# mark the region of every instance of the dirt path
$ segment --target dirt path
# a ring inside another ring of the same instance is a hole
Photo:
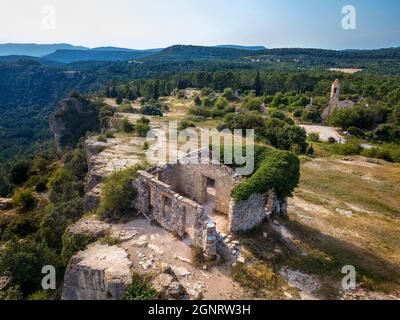
[[[163,263],[170,265],[175,272],[179,281],[189,292],[193,296],[198,296],[208,300],[225,300],[246,298],[244,291],[230,277],[230,269],[229,265],[225,264],[209,267],[205,270],[193,266],[192,261],[192,251],[190,245],[190,239],[182,240],[177,239],[167,231],[160,227],[152,225],[145,219],[139,218],[129,223],[129,225],[134,227],[137,233],[135,237],[129,241],[121,244],[121,247],[127,251],[132,262],[134,271],[143,274],[150,273],[159,269]]]
[[[341,135],[339,134],[338,129],[337,129],[333,127],[316,125],[301,125],[301,128],[302,127],[306,130],[307,134],[314,133],[319,133],[320,137],[320,141],[327,142],[330,137],[336,138],[335,139],[339,142],[345,142],[345,138]]]

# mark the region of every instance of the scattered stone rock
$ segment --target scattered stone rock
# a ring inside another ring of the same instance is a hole
[[[145,270],[152,269],[153,267],[153,262],[155,262],[151,259],[148,260],[139,262],[139,263],[142,267]]]
[[[187,270],[187,269],[183,267],[171,266],[171,267],[173,271],[176,275],[176,276],[181,277],[185,277],[191,275],[191,272]]]
[[[171,275],[163,273],[161,274],[160,274],[153,280],[152,285],[154,289],[158,292],[162,294],[164,294],[170,285],[174,280],[174,279]]]
[[[156,254],[161,256],[161,254],[162,256],[165,252],[166,251],[157,246],[152,244],[148,244],[148,248],[154,251]]]
[[[371,159],[369,158],[365,160],[365,162],[378,165],[380,164],[380,161],[376,159]]]
[[[336,210],[337,214],[338,213],[349,218],[351,218],[353,216],[353,212],[349,210],[345,210],[338,208]]]
[[[181,256],[175,256],[175,259],[178,260],[179,260],[186,263],[191,264],[192,264],[191,260]]]
[[[0,210],[7,210],[11,208],[13,204],[12,199],[4,198],[0,198]]]
[[[134,240],[130,241],[130,243],[129,244],[136,247],[143,248],[147,246],[148,244],[146,240],[138,239],[139,240]]]
[[[186,291],[185,288],[178,282],[177,281],[170,283],[170,284],[166,291],[166,298],[169,299],[173,299],[177,300],[182,298],[186,295]]]
[[[289,285],[298,289],[302,292],[301,296],[305,299],[313,299],[314,297],[313,295],[316,290],[320,288],[320,284],[315,277],[299,272],[301,271],[292,270],[284,266],[279,272],[281,276],[287,280]]]
[[[203,295],[203,289],[204,285],[197,283],[193,284],[189,284],[185,287],[191,301],[192,300],[201,300]]]
[[[1,276],[0,279],[0,290],[2,290],[6,288],[9,284],[11,282],[11,278],[8,276]]]
[[[244,264],[246,261],[245,257],[241,255],[237,258],[237,262],[240,263]]]

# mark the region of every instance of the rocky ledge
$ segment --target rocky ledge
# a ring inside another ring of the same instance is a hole
[[[66,271],[62,296],[62,300],[121,300],[128,285],[132,282],[132,278],[130,269],[132,264],[128,258],[126,251],[116,246],[109,246],[96,243],[89,246],[85,251],[81,251],[72,258]]]

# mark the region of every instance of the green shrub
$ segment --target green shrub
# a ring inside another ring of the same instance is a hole
[[[127,133],[132,133],[134,131],[134,127],[129,121],[127,118],[124,118],[122,121],[122,130],[123,132],[129,134]]]
[[[203,97],[207,96],[212,93],[213,93],[213,90],[212,89],[208,87],[205,87],[201,89],[201,96],[203,96]]]
[[[64,265],[67,265],[72,257],[78,252],[84,250],[90,244],[96,241],[96,238],[92,236],[81,234],[71,234],[67,229],[62,238],[62,245],[61,258]]]
[[[228,100],[229,101],[235,100],[234,99],[234,94],[235,94],[232,88],[225,88],[223,94],[224,98]]]
[[[11,183],[16,185],[20,185],[24,183],[28,180],[29,176],[29,172],[31,169],[32,164],[28,161],[19,161],[12,167],[9,175],[9,179]]]
[[[13,201],[14,206],[21,210],[27,209],[33,206],[36,200],[36,198],[31,188],[20,188],[15,191],[12,199]]]
[[[364,157],[380,159],[390,162],[393,162],[400,163],[400,145],[396,144],[386,144],[379,147],[377,147],[369,149],[364,149],[361,153]]]
[[[39,243],[32,240],[17,240],[9,243],[4,250],[0,251],[0,274],[5,273],[10,273],[12,276],[12,285],[19,285],[23,294],[28,295],[40,289],[43,276],[42,271],[43,266],[50,265],[55,266],[58,276],[62,275],[61,268],[61,263],[56,252],[43,243]]]
[[[251,195],[256,194],[265,194],[271,190],[274,190],[280,199],[290,196],[299,183],[300,179],[300,161],[298,157],[292,153],[287,151],[276,150],[272,148],[261,145],[254,145],[254,155],[255,169],[254,173],[242,182],[233,188],[231,193],[232,197],[236,202],[248,200]],[[225,163],[224,158],[225,148],[220,146],[220,160]],[[245,147],[243,147],[242,155],[246,153]],[[235,163],[235,158],[234,161],[233,167],[238,167]],[[211,146],[213,150],[217,150],[215,146]],[[228,148],[234,148],[232,146]]]
[[[304,121],[310,121],[314,123],[318,123],[321,122],[321,114],[319,110],[315,107],[309,107],[311,108],[304,109],[301,115],[301,119]]]
[[[351,127],[348,129],[348,133],[353,136],[363,139],[367,136],[366,135],[364,131],[356,127]]]
[[[115,138],[115,136],[113,132],[111,131],[107,131],[106,134],[105,133],[107,139],[111,139]]]
[[[137,171],[145,169],[144,165],[139,165],[139,164],[126,169],[113,172],[108,178],[101,188],[101,196],[99,212],[102,218],[106,218],[117,219],[129,213],[132,209],[132,203],[136,195],[136,191],[130,183],[137,178]]]
[[[39,230],[40,224],[40,217],[35,213],[19,215],[12,219],[5,229],[2,238],[3,240],[7,241],[7,240],[24,238],[30,235],[34,234]]]
[[[117,112],[122,113],[132,113],[134,109],[133,109],[131,104],[130,103],[127,103],[123,104],[119,106],[118,105]]]
[[[49,197],[51,202],[55,203],[62,202],[66,202],[70,201],[75,198],[79,198],[83,191],[83,187],[82,182],[77,181],[76,177],[68,170],[65,168],[61,168],[57,170],[50,176],[48,184],[48,189],[50,190]]]
[[[47,190],[48,178],[46,177],[41,177],[37,183],[35,187],[35,191],[39,193],[44,192]]]
[[[320,134],[316,132],[313,132],[308,135],[308,139],[312,142],[319,142],[320,140]]]
[[[215,102],[214,104],[216,108],[220,110],[223,109],[228,106],[229,103],[228,102],[224,97],[218,97]]]
[[[146,105],[140,109],[140,113],[144,115],[151,116],[158,116],[162,117],[163,115],[163,111],[162,113],[161,109],[154,105]]]
[[[329,137],[328,139],[328,143],[331,144],[336,144],[337,142],[336,138],[332,137]]]
[[[315,150],[313,146],[314,145],[310,145],[307,152],[307,155],[312,156],[315,154]]]
[[[336,144],[332,145],[332,149],[335,154],[348,156],[355,155],[359,155],[363,149],[359,144],[352,142],[347,142],[343,144]]]
[[[400,127],[399,125],[389,124],[384,124],[377,128],[374,132],[374,137],[377,141],[391,143],[389,142],[393,142],[400,143]]]
[[[114,114],[114,109],[109,106],[103,106],[102,108],[101,106],[99,113],[99,117],[100,127],[102,128],[106,127],[107,124]]]
[[[40,290],[42,291],[37,291],[33,293],[27,297],[27,300],[41,301],[50,300],[50,298],[49,291],[45,290]]]
[[[264,102],[263,98],[259,97],[257,97],[247,96],[243,101],[243,108],[253,111],[259,111],[261,107]]]
[[[159,297],[156,291],[148,285],[147,281],[144,279],[139,275],[135,273],[132,276],[132,282],[127,288],[124,295],[124,300],[136,301],[153,300],[157,300]]]
[[[61,252],[62,246],[62,237],[65,231],[68,226],[73,220],[68,218],[63,211],[66,211],[70,208],[66,207],[54,207],[54,205],[50,205],[40,224],[40,233],[41,239],[47,243],[49,247],[53,248]]]
[[[188,128],[196,128],[196,124],[192,121],[185,119],[181,121],[179,125],[178,130],[180,131],[184,130]]]
[[[136,131],[140,137],[146,137],[148,132],[151,130],[150,124],[150,120],[144,117],[141,117],[143,118],[137,120],[136,125]]]
[[[20,290],[19,286],[13,286],[6,289],[0,291],[0,301],[13,301],[22,300],[23,298],[23,296]]]
[[[107,142],[107,137],[104,135],[100,135],[97,137],[97,141],[100,142]]]
[[[73,176],[80,180],[84,179],[86,175],[88,170],[87,163],[86,154],[84,149],[81,145],[73,151],[70,159],[65,164],[65,169],[69,171]]]
[[[196,95],[194,99],[194,102],[196,106],[200,106],[201,104],[201,98],[200,97]]]

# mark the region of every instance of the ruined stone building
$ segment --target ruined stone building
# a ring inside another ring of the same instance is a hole
[[[136,210],[150,220],[156,222],[164,228],[182,238],[189,236],[192,240],[193,245],[202,248],[206,256],[212,259],[224,248],[218,242],[227,234],[250,230],[262,223],[269,213],[273,212],[287,214],[287,200],[279,201],[272,191],[267,194],[253,194],[247,201],[234,202],[231,197],[231,190],[241,182],[241,178],[237,176],[232,168],[212,160],[209,150],[200,150],[186,156],[178,161],[177,164],[162,166],[139,172],[139,178],[133,182],[138,195],[135,201]],[[205,165],[199,158],[208,157],[209,161]]]
[[[341,93],[341,88],[339,79],[336,79],[332,85],[329,103],[328,105],[324,110],[321,116],[323,120],[325,120],[330,116],[337,110],[354,107],[355,103],[353,101],[349,100],[345,100],[341,101],[340,99]]]

